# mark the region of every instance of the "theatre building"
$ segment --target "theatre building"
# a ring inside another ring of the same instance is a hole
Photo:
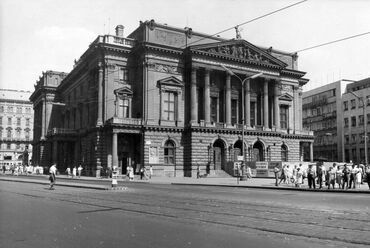
[[[312,160],[313,133],[302,130],[302,87],[309,81],[303,78],[305,72],[297,70],[297,56],[291,53],[256,46],[240,38],[229,40],[195,32],[188,28],[178,28],[156,23],[152,20],[140,23],[139,27],[125,38],[122,25],[117,26],[115,35],[103,35],[96,38],[67,75],[58,74],[55,85],[48,85],[38,82],[31,98],[35,105],[35,119],[48,120],[42,131],[35,131],[35,140],[42,140],[37,151],[38,160],[45,165],[56,162],[61,172],[69,165],[82,163],[88,175],[93,175],[98,164],[106,168],[118,168],[120,174],[125,174],[127,166],[132,165],[137,172],[141,166],[153,166],[154,174],[160,176],[194,176],[198,166],[203,172],[212,174],[223,173],[233,174],[234,161],[241,158],[243,130],[244,130],[244,158],[255,170],[257,165],[267,170],[276,162],[284,161],[299,162],[307,155],[307,159]]]

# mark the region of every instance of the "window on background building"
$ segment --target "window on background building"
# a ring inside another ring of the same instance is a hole
[[[251,121],[250,125],[252,126],[256,126],[257,122],[256,124],[256,102],[251,102],[250,105],[250,121]]]
[[[352,134],[351,137],[351,141],[352,143],[356,143],[356,140],[357,134]]]
[[[18,144],[17,142],[16,148],[18,151],[21,147],[19,143]]]
[[[19,128],[16,132],[16,137],[19,139],[21,135],[21,132]]]
[[[22,107],[17,107],[16,109],[16,113],[20,114],[21,112],[22,114]]]
[[[367,121],[366,119],[368,125],[369,123],[370,125],[370,114],[368,114],[366,115]]]
[[[124,118],[129,118],[129,99],[125,98],[127,99],[123,99],[122,102],[123,119]],[[165,104],[166,106],[166,103]]]
[[[26,108],[26,113],[31,113],[31,108]]]
[[[349,125],[349,119],[348,118],[344,118],[344,127],[348,127]]]
[[[359,107],[363,107],[364,106],[363,97],[360,97],[359,100]]]
[[[13,107],[12,106],[8,106],[8,113],[13,113]]]
[[[370,104],[370,95],[368,96],[366,96],[366,105],[369,106]]]
[[[9,143],[7,143],[6,148],[6,149],[10,150],[8,149],[11,149],[11,144]]]
[[[173,92],[164,92],[162,93],[163,99],[163,114],[162,118],[165,120],[176,120],[176,94]],[[126,103],[128,106],[128,100],[126,99],[127,102]]]
[[[0,117],[0,126],[2,126],[2,120],[3,122],[1,115]]]
[[[217,98],[215,97],[211,97],[211,111],[210,115],[212,116],[210,116],[211,122],[217,122]]]
[[[352,158],[353,162],[357,162],[357,158],[356,149],[352,149]]]
[[[332,92],[332,96],[336,96],[336,89],[333,89]]]
[[[175,164],[175,145],[173,141],[169,140],[167,141],[166,142],[164,148],[164,164],[168,165],[172,165]]]
[[[351,109],[355,109],[356,107],[356,101],[357,100],[353,99],[351,101]]]
[[[4,111],[4,106],[0,106],[0,113],[3,113]]]
[[[8,117],[8,124],[9,126],[12,125],[12,118],[10,117]]]
[[[285,105],[281,105],[280,110],[280,127],[283,129],[287,129],[288,127],[288,111],[289,107]]]
[[[25,139],[28,141],[30,138],[30,132],[31,131],[27,130],[25,132]]]
[[[283,162],[287,162],[288,160],[288,149],[286,145],[282,145],[281,148],[281,159]]]
[[[317,109],[312,109],[312,115],[315,116],[317,115]]]
[[[7,138],[11,139],[10,138],[12,137],[12,133],[10,129],[8,129],[7,132]]]
[[[30,126],[30,119],[28,117],[26,120],[26,126]]]
[[[317,115],[321,115],[321,108],[317,108]]]
[[[20,126],[21,124],[21,118],[17,118],[17,126]]]
[[[345,139],[345,143],[348,144],[350,143],[349,139],[349,135],[345,135],[344,137]]]
[[[359,115],[359,125],[362,126],[364,125],[364,115]]]
[[[343,103],[343,107],[344,111],[348,110],[348,101],[344,101]]]
[[[356,117],[354,116],[352,117],[351,118],[351,125],[352,127],[356,127]]]

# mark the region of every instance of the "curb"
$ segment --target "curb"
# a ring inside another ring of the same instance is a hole
[[[91,185],[85,184],[87,185],[81,184],[75,184],[63,183],[64,182],[55,184],[55,186],[62,186],[66,187],[83,188],[89,189],[104,190],[109,190],[111,189],[105,186],[101,186]],[[37,180],[28,180],[12,179],[0,178],[0,181],[14,182],[27,183],[40,184],[45,185],[49,185],[50,183]]]
[[[295,188],[268,186],[262,186],[242,185],[236,185],[216,184],[210,184],[190,183],[171,183],[171,185],[188,186],[201,186],[222,187],[226,187],[241,188],[262,189],[278,190],[293,191],[313,192],[324,193],[322,192],[331,193],[347,193],[366,194],[370,194],[370,190],[366,191],[358,190],[337,190],[319,189],[299,188]]]

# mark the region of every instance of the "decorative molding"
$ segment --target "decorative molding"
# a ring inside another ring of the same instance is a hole
[[[178,74],[182,74],[182,70],[177,66],[170,65],[157,63],[148,63],[148,69],[153,71],[164,72],[162,73]]]

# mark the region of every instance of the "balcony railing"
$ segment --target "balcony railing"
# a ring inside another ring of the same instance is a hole
[[[52,129],[48,131],[48,135],[73,135],[77,134],[77,131],[74,129],[58,128],[52,128]]]
[[[140,118],[122,118],[115,117],[111,118],[108,122],[112,124],[117,124],[134,125],[142,125],[142,119]]]
[[[127,38],[120,37],[111,35],[99,35],[92,44],[97,44],[99,43],[112,44],[127,47],[131,48],[132,47],[135,45],[135,40]]]

